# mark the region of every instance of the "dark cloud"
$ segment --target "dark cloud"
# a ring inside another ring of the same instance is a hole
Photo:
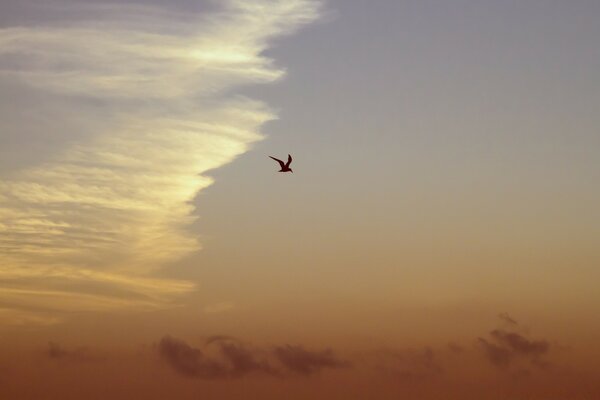
[[[219,335],[210,337],[205,341],[206,352],[191,346],[183,341],[167,336],[161,339],[157,347],[160,357],[179,373],[185,376],[203,379],[228,379],[239,378],[252,373],[259,373],[270,376],[277,377],[283,376],[287,371],[303,375],[309,375],[326,368],[341,368],[350,364],[337,358],[329,348],[323,351],[309,351],[300,346],[293,346],[287,345],[268,350],[253,348],[230,336]]]
[[[491,330],[489,339],[479,338],[479,342],[488,360],[497,367],[502,368],[506,368],[517,358],[528,360],[534,365],[543,369],[550,364],[540,358],[549,353],[550,345],[546,340],[531,340],[519,333],[512,331],[508,331],[501,329]]]
[[[507,368],[512,360],[513,356],[512,352],[506,348],[490,342],[483,338],[479,338],[479,342],[484,350],[485,355],[490,362],[497,367],[502,368]]]
[[[58,344],[54,342],[49,342],[47,348],[44,353],[49,359],[53,360],[76,361],[84,362],[91,361],[95,361],[100,359],[99,357],[92,355],[88,349],[83,347],[78,348],[70,350],[65,348]]]
[[[256,371],[278,376],[279,371],[270,365],[266,358],[267,358],[263,351],[245,346],[240,340],[234,337],[226,335],[215,335],[207,338],[205,342],[206,346],[211,345],[218,347],[221,356],[227,363],[230,368],[230,374],[234,377],[242,376],[248,373]]]
[[[158,345],[158,351],[161,358],[165,361],[179,373],[185,376],[206,379],[211,379],[224,378],[228,376],[228,372],[225,366],[207,357],[198,349],[192,347],[180,340],[167,336],[162,338]]]
[[[309,351],[300,346],[295,346],[288,345],[280,347],[276,347],[273,352],[274,354],[284,367],[296,373],[304,375],[309,375],[326,368],[334,369],[339,368],[348,367],[349,363],[337,358],[331,349],[327,349],[322,351]]]
[[[529,340],[515,332],[508,332],[497,328],[490,333],[498,342],[504,344],[517,354],[525,355],[529,355],[534,357],[538,357],[548,352],[549,348],[549,342],[542,340],[537,341]]]
[[[503,321],[510,325],[518,325],[518,322],[511,317],[510,316],[508,313],[505,312],[498,315],[498,317]]]
[[[227,360],[231,369],[230,372],[233,377],[243,376],[251,372],[261,372],[273,375],[280,375],[279,371],[270,365],[268,361],[264,359],[259,359],[257,352],[247,348],[240,344],[228,342],[220,343],[220,351],[224,359]]]

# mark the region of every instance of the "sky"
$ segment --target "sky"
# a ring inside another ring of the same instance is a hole
[[[600,155],[599,3],[591,0],[479,0],[126,0],[2,0],[0,8],[0,397],[15,399],[198,399],[491,399],[590,399],[599,397],[600,249]],[[270,156],[284,159],[292,153],[294,174],[281,172]]]

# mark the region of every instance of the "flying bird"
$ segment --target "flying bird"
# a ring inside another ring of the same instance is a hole
[[[291,161],[292,163],[292,159],[291,155],[288,154],[288,158],[287,163],[284,163],[283,161],[271,156],[268,156],[272,159],[278,162],[281,168],[279,172],[292,172],[293,174],[293,170],[290,167]]]

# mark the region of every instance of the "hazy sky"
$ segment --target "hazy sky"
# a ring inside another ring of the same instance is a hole
[[[599,396],[597,338],[600,334],[600,207],[600,49],[599,1],[399,0],[29,1],[3,0],[0,5],[0,353],[0,395],[15,399],[158,398],[423,399],[590,399]],[[294,155],[294,174],[281,174],[269,155],[283,158]]]

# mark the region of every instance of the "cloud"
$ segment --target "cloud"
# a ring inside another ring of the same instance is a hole
[[[520,355],[538,357],[548,352],[549,348],[549,343],[544,340],[529,340],[515,332],[508,332],[497,328],[490,333],[499,343],[503,343],[515,353]]]
[[[286,345],[274,348],[274,354],[284,367],[296,373],[303,375],[310,375],[324,369],[334,369],[348,367],[349,363],[338,358],[336,356],[330,348],[322,351],[310,351],[301,346]]]
[[[517,321],[510,317],[511,316],[507,313],[505,312],[498,315],[498,317],[503,321],[510,325],[518,325]]]
[[[478,338],[479,341],[485,353],[487,359],[495,366],[501,368],[507,368],[510,364],[513,357],[513,353],[509,349],[490,342],[483,338]]]
[[[183,341],[167,336],[160,340],[158,347],[159,355],[173,368],[179,373],[185,376],[206,379],[222,378],[227,376],[228,372],[223,365],[205,356],[199,349],[193,348]]]
[[[279,346],[272,349],[262,349],[249,346],[232,337],[223,335],[210,336],[205,342],[206,346],[203,350],[192,347],[183,341],[167,336],[161,339],[158,345],[158,350],[160,357],[179,373],[184,376],[202,379],[234,379],[257,373],[266,376],[281,377],[288,373],[298,374],[307,376],[318,372],[323,369],[334,369],[348,367],[349,363],[336,357],[331,349],[319,351],[310,351],[301,346]],[[217,350],[210,354],[211,347]]]
[[[495,329],[490,332],[490,339],[480,338],[478,340],[482,348],[487,359],[495,366],[504,369],[508,368],[517,358],[528,360],[530,363],[543,369],[547,367],[548,363],[540,358],[549,352],[550,346],[548,342],[544,340],[531,340],[516,332],[508,331],[500,329]]]
[[[88,349],[83,347],[78,348],[71,350],[67,349],[58,344],[54,342],[49,342],[46,350],[44,353],[49,359],[54,360],[60,361],[79,362],[83,362],[96,361],[100,359],[99,357],[92,355]]]
[[[263,54],[275,37],[290,33],[319,16],[318,3],[310,0],[225,0],[211,13],[197,14],[169,8],[111,3],[44,5],[44,11],[61,17],[29,25],[0,28],[0,103],[10,103],[17,92],[21,106],[10,119],[0,119],[0,136],[18,129],[24,135],[39,134],[5,142],[34,143],[56,137],[52,152],[7,169],[0,177],[0,306],[33,313],[41,311],[59,320],[65,312],[107,310],[155,309],[169,306],[182,295],[194,289],[193,283],[157,278],[157,271],[201,248],[197,240],[186,229],[195,219],[192,200],[213,181],[205,173],[232,161],[261,139],[260,126],[275,117],[265,104],[231,94],[242,85],[274,82],[285,73]],[[25,320],[12,314],[2,323],[18,323]],[[4,146],[0,153],[12,151],[10,145]]]
[[[160,356],[182,375],[201,379],[228,379],[239,378],[252,373],[261,373],[276,376],[279,372],[269,364],[265,357],[261,357],[261,352],[247,347],[237,340],[227,336],[212,336],[206,341],[207,345],[217,346],[218,354],[211,355],[189,345],[183,341],[166,336],[159,342],[158,347]]]
[[[221,342],[219,346],[221,354],[229,363],[230,373],[231,377],[240,377],[253,372],[261,372],[275,376],[279,375],[279,371],[270,365],[268,361],[264,359],[260,359],[256,351],[253,351],[243,346],[242,344],[233,342]]]

